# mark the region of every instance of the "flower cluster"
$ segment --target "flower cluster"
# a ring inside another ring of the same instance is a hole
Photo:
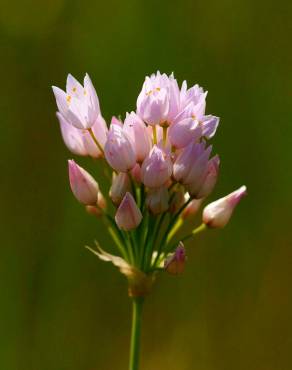
[[[218,177],[220,160],[218,155],[212,156],[212,146],[208,141],[215,135],[219,122],[219,118],[205,113],[207,92],[197,85],[188,88],[185,80],[180,88],[173,74],[169,76],[158,72],[146,78],[138,97],[136,110],[126,114],[124,121],[113,116],[109,128],[101,114],[99,100],[90,78],[86,73],[83,86],[70,74],[67,79],[66,91],[53,87],[58,109],[57,116],[59,120],[64,141],[69,150],[74,154],[96,158],[104,158],[113,173],[108,194],[113,207],[107,203],[97,183],[91,175],[72,160],[69,161],[69,176],[72,192],[79,201],[86,206],[87,211],[98,216],[104,216],[108,223],[108,229],[119,250],[124,262],[133,273],[133,268],[147,276],[162,268],[172,274],[179,274],[184,270],[185,256],[183,241],[206,228],[221,228],[227,224],[237,203],[246,192],[245,186],[228,195],[206,206],[203,210],[202,225],[194,229],[180,240],[175,240],[177,233],[185,219],[197,213],[203,201],[212,193]]]

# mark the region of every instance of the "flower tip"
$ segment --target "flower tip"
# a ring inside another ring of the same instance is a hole
[[[239,202],[247,193],[247,188],[243,185],[238,189],[224,197],[217,200],[209,204],[204,208],[203,213],[203,223],[212,228],[222,228],[226,226],[230,219],[232,215],[235,208]]]
[[[119,228],[127,231],[130,230],[135,229],[139,225],[142,220],[142,216],[141,212],[136,203],[135,200],[131,194],[131,193],[127,192],[126,193],[117,211],[115,216],[115,220]]]

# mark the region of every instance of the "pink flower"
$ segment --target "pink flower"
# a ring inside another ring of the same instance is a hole
[[[145,81],[143,85],[142,90],[139,95],[137,101],[137,113],[147,124],[151,125],[155,125],[160,124],[166,121],[168,116],[169,110],[169,98],[168,91],[165,85],[165,80],[158,71],[157,75],[151,75],[151,77],[146,77]]]
[[[173,122],[169,128],[168,135],[171,145],[178,149],[185,147],[191,142],[197,142],[201,138],[202,134],[202,129],[200,123],[196,118],[194,112],[195,108],[193,103],[190,103],[185,109],[176,116]]]
[[[119,228],[126,231],[134,229],[139,225],[142,219],[142,215],[140,210],[137,206],[135,201],[132,195],[128,192],[127,192],[124,197],[117,211],[115,216],[115,220]]]
[[[216,201],[209,204],[204,208],[203,213],[203,222],[208,226],[214,228],[223,228],[229,221],[236,206],[239,202],[243,196],[247,194],[246,186],[242,186],[237,190],[224,197],[219,199]]]
[[[145,124],[137,114],[132,111],[129,115],[127,112],[123,128],[124,130],[132,140],[135,149],[137,162],[142,162],[149,153],[151,146],[151,138]]]
[[[193,112],[192,111],[193,118],[199,122],[202,132],[202,136],[208,139],[214,136],[215,133],[219,124],[219,118],[211,115],[205,115],[206,103],[206,98],[207,94],[199,85],[195,85],[189,89],[187,89],[186,81],[184,81],[180,93],[180,107],[181,111],[185,110],[190,105],[192,106]]]
[[[185,250],[184,246],[182,242],[180,242],[173,255],[168,256],[164,262],[164,268],[169,274],[174,275],[178,275],[183,273],[185,268],[186,256]]]
[[[148,156],[144,161],[141,168],[142,181],[147,187],[152,188],[157,188],[163,186],[170,177],[172,173],[172,163],[169,154],[165,153],[162,149],[155,145],[154,145]]]
[[[98,158],[103,156],[103,154],[95,143],[87,130],[81,130],[76,128],[67,122],[65,118],[57,111],[57,116],[59,120],[63,139],[68,149],[73,153],[79,155],[86,156],[90,156],[94,158]],[[103,148],[106,140],[108,130],[105,121],[100,114],[92,127],[92,130],[101,147]]]
[[[136,163],[136,156],[134,146],[132,141],[128,135],[124,132],[123,128],[116,124],[111,124],[106,143],[104,149],[106,159],[112,168],[119,172],[126,172],[134,167]]]
[[[155,215],[165,212],[168,208],[168,204],[169,196],[168,191],[166,187],[162,186],[162,187],[154,189],[151,190],[147,195],[146,200],[146,204],[149,210]]]
[[[98,198],[98,194],[99,188],[97,183],[91,175],[81,167],[76,164],[73,159],[68,161],[69,177],[71,189],[74,195],[79,202],[85,205],[96,205]]]
[[[66,92],[57,87],[53,86],[53,90],[59,111],[66,120],[67,121],[78,129],[89,129],[94,125],[100,113],[99,101],[95,90],[88,74],[85,75],[83,87],[73,76],[69,74],[67,78]]]
[[[77,155],[86,156],[88,155],[88,151],[86,150],[84,141],[83,136],[84,135],[81,130],[77,129],[66,121],[64,117],[58,112],[57,113],[57,117],[59,121],[61,130],[61,133],[65,144],[69,150],[73,153]]]
[[[111,199],[115,205],[119,205],[127,192],[130,192],[131,188],[131,182],[128,174],[126,173],[122,173],[122,172],[115,175],[113,175],[113,178],[111,187],[109,193],[109,195]]]
[[[180,109],[182,110],[186,107],[191,103],[196,107],[196,115],[201,116],[205,114],[206,100],[207,92],[204,92],[203,88],[196,84],[189,89],[187,89],[187,85],[186,81],[184,81],[181,88],[180,95]]]
[[[195,185],[200,186],[202,182],[207,169],[208,159],[212,149],[212,145],[206,148],[204,142],[200,143],[191,143],[181,151],[175,161],[173,169],[173,175],[176,180],[181,182],[186,185],[190,184],[194,187]]]

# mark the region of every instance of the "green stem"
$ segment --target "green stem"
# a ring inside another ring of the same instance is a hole
[[[153,144],[156,145],[157,143],[157,136],[156,125],[154,125],[153,127],[152,125],[153,137]]]
[[[91,137],[98,148],[101,152],[102,154],[104,153],[103,149],[98,141],[95,136],[91,127],[90,129],[89,127],[88,131]]]
[[[132,302],[133,302],[132,328],[131,333],[130,356],[129,366],[129,370],[138,370],[139,368],[140,343],[141,335],[142,310],[143,306],[143,301],[144,301],[143,297],[134,297]]]

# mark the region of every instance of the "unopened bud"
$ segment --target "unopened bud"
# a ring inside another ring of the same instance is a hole
[[[111,199],[115,205],[119,205],[127,192],[131,191],[131,185],[129,175],[126,173],[118,173],[118,175],[113,174],[113,178],[111,187],[109,193],[109,195]]]
[[[185,219],[195,215],[198,211],[199,210],[201,205],[203,201],[203,199],[193,199],[184,210],[181,215],[183,219]]]
[[[229,221],[236,206],[239,202],[243,196],[247,195],[246,186],[242,186],[237,190],[224,197],[219,199],[216,201],[211,203],[204,208],[203,213],[203,222],[208,226],[214,228],[223,228]]]
[[[161,188],[154,189],[150,191],[147,195],[146,202],[148,208],[152,213],[156,215],[165,212],[168,208],[168,201],[169,197],[167,188],[163,187],[159,187]]]
[[[170,177],[172,172],[172,163],[169,154],[164,152],[161,148],[155,145],[150,152],[148,156],[144,161],[141,168],[142,178],[144,185],[150,188],[156,188],[160,187],[165,184]]]
[[[96,205],[98,198],[98,194],[99,188],[97,183],[91,175],[81,167],[76,164],[73,160],[69,160],[68,163],[69,173],[69,177],[71,189],[74,195],[79,202],[85,205]]]
[[[138,208],[136,203],[132,195],[128,192],[127,192],[122,201],[117,211],[115,216],[115,220],[119,228],[127,231],[130,230],[135,229],[140,223],[142,219],[142,215],[140,209]]]
[[[164,268],[169,274],[174,275],[178,275],[183,273],[185,268],[186,255],[184,245],[181,241],[173,254],[167,257],[164,263]]]

